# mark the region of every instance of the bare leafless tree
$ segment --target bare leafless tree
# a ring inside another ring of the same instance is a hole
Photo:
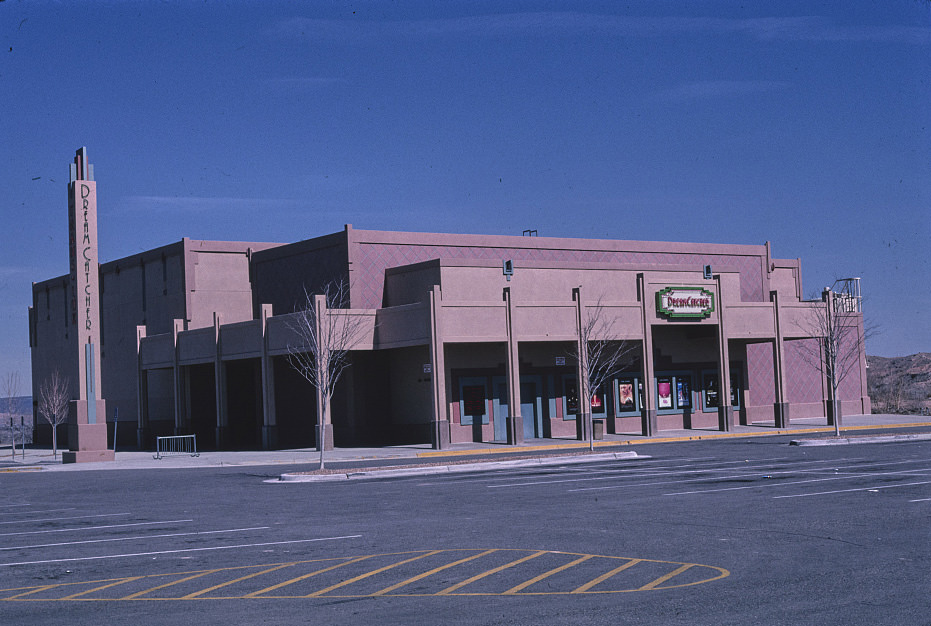
[[[806,318],[799,322],[803,334],[819,340],[815,342],[805,341],[799,342],[801,356],[810,365],[817,369],[827,381],[828,393],[828,419],[833,423],[836,437],[840,434],[839,424],[841,416],[840,402],[838,391],[841,385],[851,372],[859,368],[861,355],[865,355],[865,341],[877,332],[877,328],[863,321],[859,299],[854,301],[827,288],[822,293],[822,303],[813,307]]]
[[[288,345],[290,365],[317,390],[317,444],[320,454],[319,468],[324,469],[324,455],[326,444],[326,418],[329,414],[332,396],[343,373],[350,365],[350,351],[363,339],[367,323],[365,317],[349,314],[349,285],[344,280],[326,284],[321,294],[313,294],[305,289],[304,302],[290,318],[289,326],[300,342]]]
[[[12,371],[7,374],[3,380],[3,396],[5,403],[6,413],[10,416],[12,457],[15,458],[16,453],[15,446],[15,430],[13,426],[17,411],[17,397],[19,393],[20,383],[20,377],[18,372]],[[24,439],[22,439],[21,444],[24,451]]]
[[[41,417],[51,425],[52,431],[53,456],[57,459],[57,427],[66,421],[68,414],[68,407],[70,399],[70,382],[56,368],[47,379],[41,384],[37,409]]]
[[[583,432],[589,433],[590,450],[594,448],[594,435],[591,408],[591,401],[595,393],[606,388],[613,378],[626,369],[632,361],[637,347],[634,343],[619,338],[615,328],[616,318],[606,308],[603,302],[603,297],[599,297],[595,305],[588,307],[580,307],[581,315],[579,322],[579,343],[576,349],[576,356],[581,362],[580,369],[582,376],[579,387],[580,399],[584,424]],[[580,297],[578,290],[575,298]]]

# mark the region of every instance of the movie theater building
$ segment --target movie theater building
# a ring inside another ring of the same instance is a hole
[[[348,446],[430,442],[436,447],[467,441],[517,442],[532,438],[577,437],[586,404],[580,396],[579,330],[589,319],[601,320],[602,338],[623,349],[622,367],[591,397],[591,413],[607,433],[652,436],[669,429],[730,429],[736,424],[788,424],[789,419],[825,416],[829,390],[823,374],[804,354],[820,345],[811,320],[822,303],[804,301],[800,261],[772,258],[770,245],[735,245],[367,231],[346,226],[343,231],[290,244],[183,241],[99,265],[100,374],[107,423],[119,422],[119,439],[152,448],[156,434],[196,434],[200,447],[237,448],[316,446],[315,423],[324,420],[327,445]],[[305,290],[313,295],[340,281],[349,286],[349,302],[324,312],[360,329],[329,411],[319,416],[316,390],[291,367],[289,353],[307,348],[294,328],[294,311],[306,305]],[[34,397],[76,331],[69,275],[34,284],[30,320]],[[857,363],[837,393],[845,415],[870,412],[862,350]],[[862,337],[862,318],[857,300],[847,317]],[[77,377],[76,365],[64,365],[64,375]]]

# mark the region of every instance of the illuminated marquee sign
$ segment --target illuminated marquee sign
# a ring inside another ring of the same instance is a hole
[[[658,312],[670,318],[696,318],[701,319],[709,317],[714,310],[714,296],[713,292],[697,287],[667,287],[656,293],[656,304]]]

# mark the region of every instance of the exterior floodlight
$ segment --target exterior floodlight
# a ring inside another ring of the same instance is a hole
[[[503,273],[506,277],[509,282],[513,273],[513,260],[504,260],[503,263]]]
[[[706,264],[703,268],[703,275],[704,279],[708,280],[712,279],[713,275],[712,271],[712,267],[710,264]]]

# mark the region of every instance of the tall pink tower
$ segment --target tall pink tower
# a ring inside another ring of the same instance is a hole
[[[114,452],[107,447],[106,401],[101,397],[99,284],[97,229],[97,197],[92,165],[88,164],[86,148],[77,150],[71,169],[68,191],[69,211],[70,301],[71,323],[69,358],[77,360],[78,381],[77,388],[72,387],[73,398],[69,407],[68,429],[69,451],[63,452],[63,462],[67,463],[114,460]]]

